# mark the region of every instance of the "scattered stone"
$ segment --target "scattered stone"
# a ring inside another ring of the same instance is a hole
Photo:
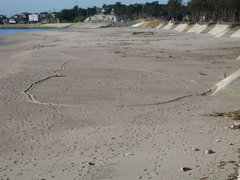
[[[84,22],[96,24],[99,22],[102,22],[113,23],[114,16],[112,15],[106,15],[99,14],[92,16],[87,18],[87,19],[84,20]]]
[[[130,155],[135,155],[132,153],[127,153],[123,156],[127,156],[126,157]]]
[[[184,172],[192,170],[192,169],[188,167],[184,167],[179,170],[182,172]]]
[[[229,129],[240,129],[240,123],[235,122],[229,125]]]
[[[227,144],[230,145],[230,146],[234,144],[232,143]]]
[[[216,142],[221,142],[221,139],[217,139]]]
[[[218,166],[217,167],[221,169],[223,169],[223,168],[227,163],[224,161],[220,161]]]
[[[210,178],[208,177],[204,177],[200,178],[200,180],[205,180]]]
[[[238,164],[235,164],[234,171],[236,172],[233,172],[230,176],[229,174],[228,180],[234,180],[239,179],[238,176],[239,178],[239,174],[238,170],[239,172],[239,168]]]
[[[215,153],[213,150],[209,149],[210,150],[206,150],[205,153],[207,154],[211,154]]]
[[[200,151],[200,149],[196,148],[192,148],[192,151]]]
[[[218,166],[216,167],[223,169],[224,166],[230,163],[231,164],[237,163],[235,162],[237,161],[229,160],[227,161],[220,161]]]
[[[232,163],[232,164],[236,162],[237,161],[230,160],[226,162],[231,163]]]
[[[219,116],[222,117],[228,117],[233,119],[234,120],[240,120],[240,110],[236,110],[238,111],[234,111],[219,113],[214,113],[210,114],[210,116],[219,117]]]
[[[208,74],[200,72],[198,73],[201,75],[206,76]]]
[[[86,163],[90,166],[94,166],[96,164],[91,162],[90,162]]]

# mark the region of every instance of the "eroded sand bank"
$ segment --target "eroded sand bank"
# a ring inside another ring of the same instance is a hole
[[[185,179],[226,179],[232,174],[236,173],[235,169],[238,165],[239,131],[230,130],[224,128],[233,121],[220,117],[208,117],[210,113],[239,109],[239,96],[229,96],[223,93],[215,96],[201,95],[222,79],[239,68],[239,62],[235,60],[239,55],[240,41],[232,38],[214,38],[208,35],[197,35],[154,29],[110,28],[98,29],[73,29],[61,31],[54,31],[6,35],[0,35],[1,40],[0,47],[0,89],[0,122],[0,179],[21,180],[38,180],[42,179],[71,180],[101,180],[114,179],[118,180],[149,179],[161,180]],[[178,172],[182,167],[190,167],[192,171]],[[213,149],[214,154],[206,154],[205,150]]]

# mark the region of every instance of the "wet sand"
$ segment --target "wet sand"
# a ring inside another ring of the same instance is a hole
[[[61,29],[70,27],[81,28],[97,28],[107,26],[108,26],[112,23],[102,22],[104,23],[84,23],[81,22],[77,23],[51,23],[43,24],[39,23],[31,24],[8,24],[0,25],[0,29]]]
[[[240,109],[239,104],[240,95],[231,96],[227,93],[220,93],[213,96],[203,93],[213,88],[216,83],[239,68],[239,62],[235,60],[240,54],[240,39],[228,38],[215,38],[205,34],[196,35],[156,29],[111,28],[93,29],[81,29],[75,28],[66,30],[5,35],[0,35],[1,42],[0,47],[0,116],[0,179],[21,180],[103,180],[112,179],[117,180],[152,179],[157,180],[228,179],[237,172],[239,157],[239,131],[225,128],[232,120],[221,117],[211,117],[207,115],[214,112],[221,112]],[[178,171],[185,166],[193,169],[185,172]],[[205,150],[214,150],[214,154],[206,154]]]
[[[66,28],[74,24],[75,23],[55,23],[43,24],[39,23],[36,23],[32,24],[8,24],[0,25],[0,29],[34,29],[38,28],[37,29],[41,28],[46,29],[52,28],[56,29],[61,28]]]

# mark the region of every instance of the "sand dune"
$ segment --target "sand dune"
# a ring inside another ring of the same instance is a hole
[[[160,22],[161,21],[154,20],[156,21],[151,21],[145,22],[144,24],[140,24],[139,26],[136,27],[143,28],[155,28],[159,26]]]

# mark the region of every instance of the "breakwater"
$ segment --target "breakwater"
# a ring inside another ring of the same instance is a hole
[[[198,34],[202,33],[206,33],[216,37],[239,37],[240,39],[240,24],[233,24],[227,23],[223,24],[217,23],[189,23],[185,22],[181,23],[175,22],[164,22],[158,21],[158,23],[155,22],[157,21],[145,21],[147,22],[142,22],[134,25],[131,27],[140,28],[153,28],[169,30],[174,30],[179,32],[194,33]]]

